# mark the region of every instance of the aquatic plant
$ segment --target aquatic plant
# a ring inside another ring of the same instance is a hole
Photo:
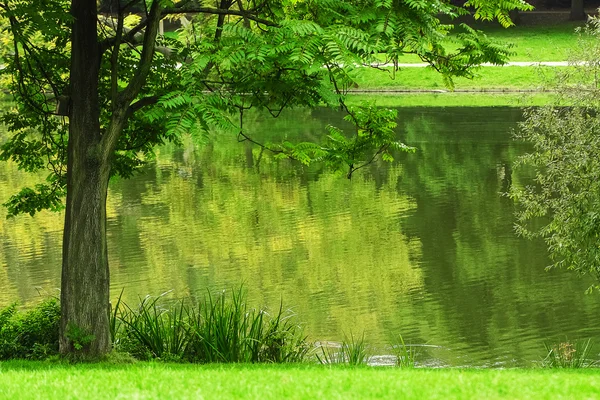
[[[172,361],[182,359],[189,340],[188,324],[185,317],[189,314],[188,307],[181,301],[169,307],[162,306],[159,302],[168,292],[154,298],[147,296],[141,300],[137,308],[131,308],[125,303],[120,303],[124,307],[115,311],[123,325],[121,330],[115,333],[117,339],[124,350],[130,352],[136,357],[143,359],[152,358],[158,358]]]
[[[111,328],[114,332],[116,346],[140,359],[160,359],[173,361],[206,362],[270,362],[277,363],[302,361],[311,347],[308,343],[301,327],[295,320],[292,313],[284,310],[282,304],[272,316],[267,310],[251,308],[247,305],[245,291],[241,288],[231,292],[230,296],[224,292],[216,296],[208,294],[195,306],[190,306],[182,300],[165,308],[158,302],[166,293],[155,298],[145,297],[137,308],[133,309],[120,301],[123,307],[118,307],[112,312]]]
[[[369,348],[365,341],[365,336],[364,333],[358,338],[356,338],[351,334],[349,338],[346,336],[340,345],[333,345],[329,343],[325,345],[321,344],[319,347],[320,353],[318,350],[315,355],[318,361],[322,364],[345,364],[357,366],[358,365],[366,365],[370,357]]]
[[[192,361],[209,362],[298,362],[303,360],[310,348],[301,325],[295,322],[294,314],[284,310],[281,303],[277,312],[272,315],[263,309],[249,308],[246,302],[246,296],[242,288],[231,292],[231,297],[227,297],[224,292],[217,296],[207,295],[197,308],[190,309],[189,317],[190,327],[190,341],[188,347],[188,355]]]
[[[398,334],[391,346],[393,354],[396,358],[396,366],[403,368],[415,368],[417,358],[421,355],[421,346],[416,345],[406,344],[405,340],[401,334]]]
[[[545,358],[541,361],[541,366],[545,368],[585,368],[594,367],[598,365],[597,361],[590,359],[590,356],[593,348],[593,344],[590,339],[584,340],[577,340],[573,342],[566,339],[566,341],[552,344],[544,343],[547,354]]]

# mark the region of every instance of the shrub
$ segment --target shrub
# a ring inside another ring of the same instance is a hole
[[[25,312],[19,312],[15,303],[0,310],[0,359],[4,360],[17,358],[26,359],[43,359],[58,354],[58,346],[60,311],[60,306],[54,298],[43,302],[33,309]]]

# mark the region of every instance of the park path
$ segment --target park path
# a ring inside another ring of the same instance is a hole
[[[564,61],[539,61],[535,62],[529,61],[524,61],[520,62],[509,62],[501,66],[535,67],[538,66],[563,67],[568,66],[570,62]],[[397,66],[401,68],[413,68],[426,67],[430,64],[424,63],[399,63]],[[390,63],[386,63],[384,64],[372,64],[372,66],[381,67],[392,67],[395,65]],[[485,67],[494,66],[500,66],[495,64],[485,63],[481,65]]]

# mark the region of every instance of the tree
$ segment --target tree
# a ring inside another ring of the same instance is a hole
[[[584,9],[584,0],[572,0],[571,3],[570,16],[570,20],[585,20],[587,16]]]
[[[485,62],[503,64],[509,53],[507,49],[490,42],[484,35],[463,25],[455,51],[446,51],[442,43],[454,27],[440,23],[439,15],[455,17],[468,11],[441,0],[218,0],[207,6],[200,0],[112,0],[110,15],[98,15],[96,0],[46,0],[40,1],[4,0],[0,4],[14,41],[4,72],[12,76],[11,89],[19,106],[3,118],[13,136],[2,148],[1,158],[12,159],[29,172],[49,168],[46,182],[15,194],[6,205],[10,214],[33,213],[44,208],[58,210],[63,207],[62,198],[66,195],[61,293],[61,353],[97,357],[110,350],[109,315],[109,273],[106,242],[106,199],[109,177],[116,175],[127,177],[152,154],[153,147],[166,141],[178,142],[182,134],[198,135],[216,127],[273,152],[276,156],[294,158],[302,162],[323,161],[337,169],[346,169],[348,177],[377,157],[392,161],[392,150],[407,151],[411,148],[395,141],[395,113],[370,106],[348,108],[343,98],[353,82],[349,71],[375,62],[380,53],[395,64],[403,53],[415,53],[450,80],[454,76],[472,76],[474,68]],[[259,143],[244,132],[244,112],[251,108],[267,111],[276,116],[286,107],[313,107],[321,103],[342,108],[356,128],[351,135],[329,126],[324,143]],[[509,10],[530,8],[523,0],[473,0],[464,5],[473,8],[475,19],[496,19],[506,26],[510,25]],[[160,19],[176,15],[194,16],[175,39],[158,36]],[[74,348],[74,331],[91,335],[95,338],[80,351]],[[145,10],[140,19],[128,14],[134,5]]]
[[[536,173],[534,181],[529,186],[512,189],[511,194],[519,206],[517,230],[521,235],[531,238],[542,238],[546,243],[553,262],[552,267],[562,267],[574,271],[580,275],[591,274],[600,280],[600,160],[597,155],[600,150],[600,46],[598,42],[600,31],[598,20],[593,20],[581,34],[578,48],[575,52],[570,67],[559,74],[553,88],[556,92],[554,105],[527,110],[517,136],[533,145],[533,151],[520,158],[519,166],[532,167]]]

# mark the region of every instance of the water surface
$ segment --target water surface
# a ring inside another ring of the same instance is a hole
[[[334,340],[363,333],[381,354],[392,337],[400,332],[409,343],[427,343],[440,348],[429,348],[422,361],[432,365],[522,366],[543,356],[543,341],[600,336],[598,296],[582,294],[590,282],[561,270],[543,271],[549,263],[543,243],[527,241],[514,235],[513,202],[501,194],[511,185],[523,185],[531,179],[531,171],[513,171],[512,164],[528,147],[511,139],[511,132],[522,115],[518,108],[403,108],[399,110],[398,135],[405,142],[418,148],[417,153],[399,155],[397,164],[376,163],[360,172],[350,181],[319,166],[305,167],[289,161],[276,161],[234,137],[215,134],[202,146],[187,138],[184,148],[169,146],[158,148],[156,160],[149,163],[135,179],[111,181],[108,203],[108,228],[113,298],[125,287],[125,298],[132,303],[139,296],[172,290],[173,297],[200,297],[208,290],[219,290],[245,283],[251,303],[276,308],[281,299],[297,313],[313,340]],[[0,302],[32,304],[59,288],[62,215],[42,213],[33,218],[26,216],[0,221]],[[275,120],[255,115],[249,122],[253,136],[267,142],[284,136],[292,140],[317,139],[327,124],[343,125],[342,115],[325,109],[296,110]],[[36,178],[17,170],[14,164],[0,164],[0,201],[4,201],[22,185],[35,183]]]

